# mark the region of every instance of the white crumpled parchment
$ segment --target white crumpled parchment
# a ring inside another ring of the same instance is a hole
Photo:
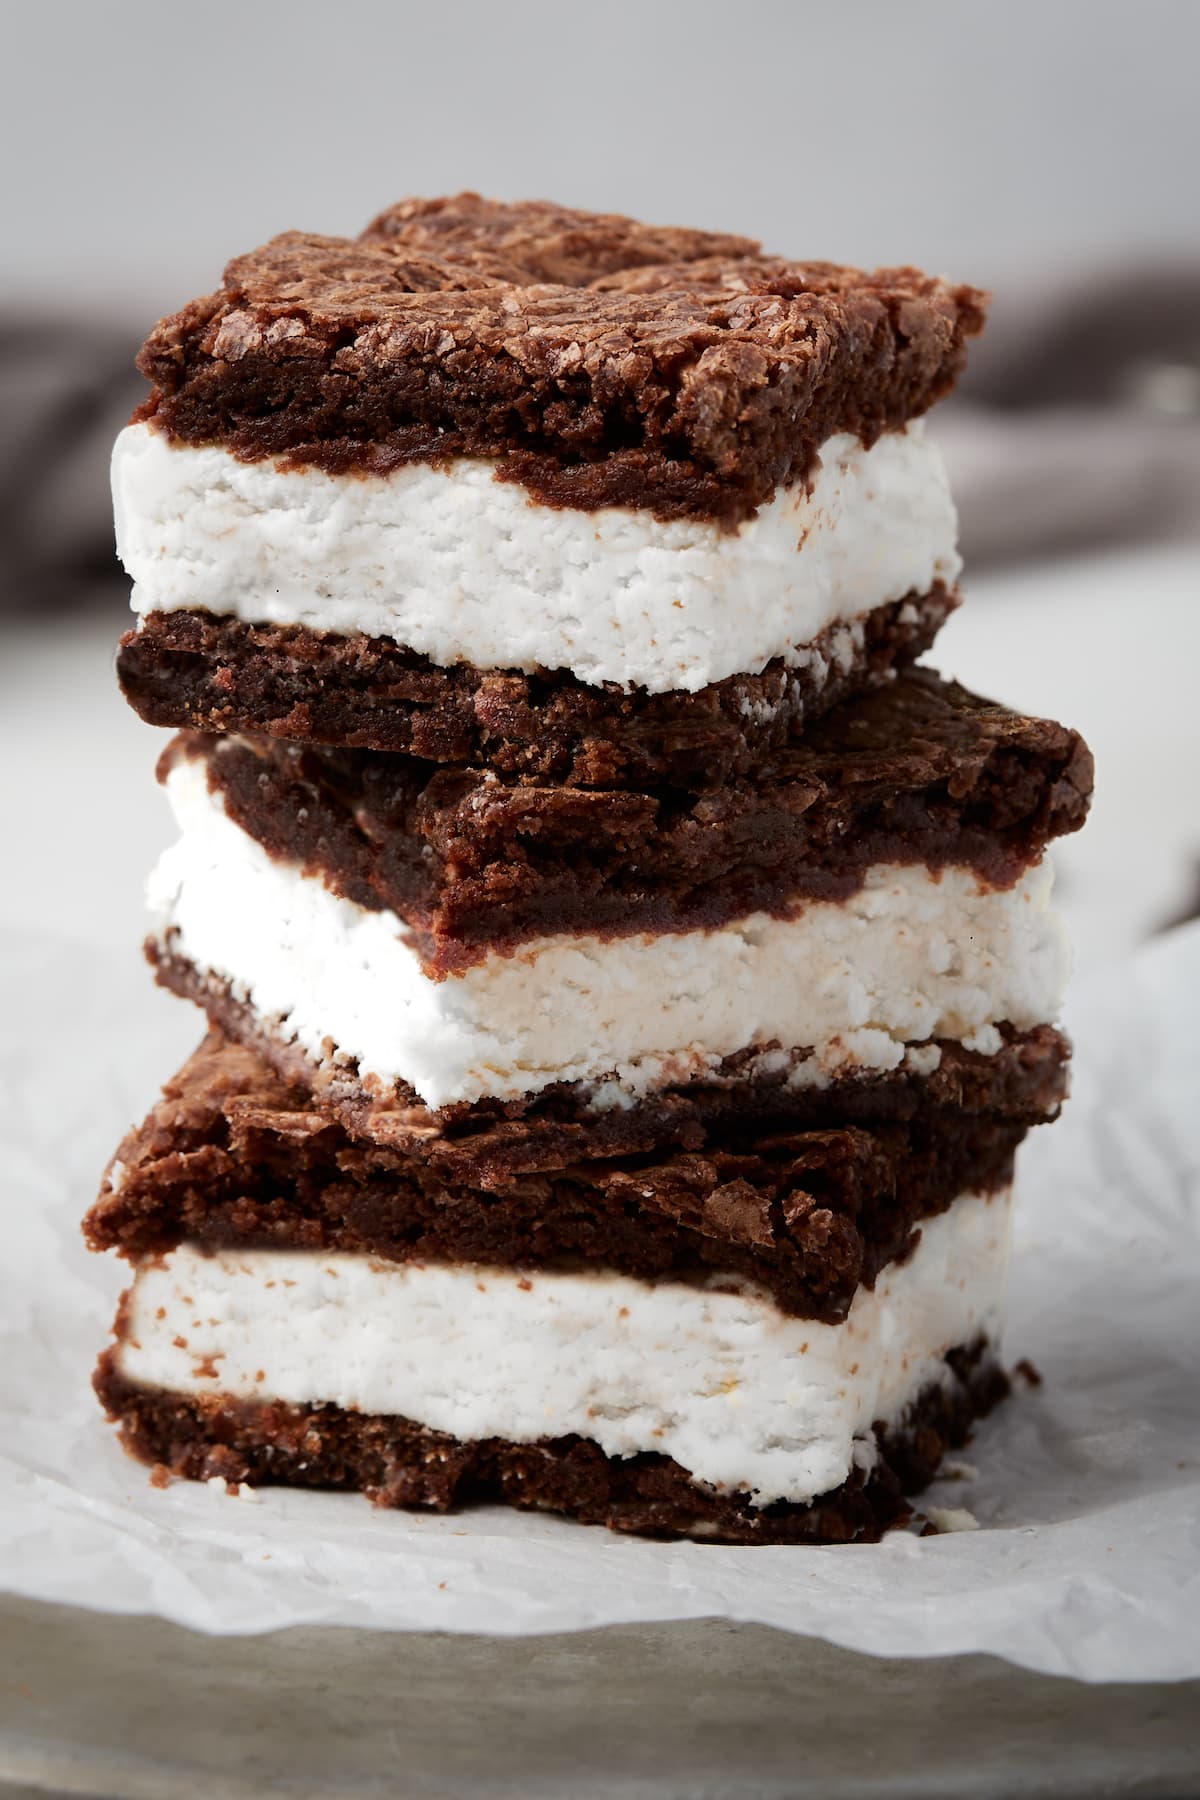
[[[1031,1358],[1045,1378],[985,1423],[966,1455],[976,1475],[939,1485],[925,1504],[970,1509],[980,1529],[927,1538],[895,1532],[879,1545],[814,1550],[647,1543],[549,1518],[490,1509],[444,1518],[377,1512],[359,1498],[264,1490],[254,1502],[183,1482],[157,1491],[102,1421],[88,1382],[123,1283],[123,1265],[84,1252],[77,1225],[117,1139],[198,1036],[194,1014],[153,991],[134,954],[115,960],[63,941],[22,937],[4,946],[0,1145],[5,1221],[0,1275],[0,1580],[20,1595],[126,1613],[153,1613],[209,1633],[246,1633],[303,1623],[514,1634],[707,1616],[754,1621],[888,1656],[988,1651],[1033,1669],[1097,1681],[1200,1676],[1200,926],[1170,936],[1076,994],[1069,1022],[1078,1040],[1075,1097],[1059,1126],[1033,1134],[1023,1153],[1007,1355]]]

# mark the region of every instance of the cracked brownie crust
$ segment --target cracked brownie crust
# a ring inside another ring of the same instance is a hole
[[[927,650],[960,596],[940,583],[931,592],[870,610],[860,621],[861,643],[839,624],[817,636],[799,667],[773,661],[761,674],[732,676],[698,691],[657,693],[585,684],[564,671],[525,672],[438,665],[386,638],[326,633],[300,626],[258,625],[197,611],[153,612],[121,641],[116,666],[123,693],[146,723],[216,733],[244,731],[297,741],[413,755],[435,763],[484,763],[501,774],[534,776],[582,788],[657,781],[701,791],[748,773],[799,729],[854,692],[877,685]]]
[[[1015,714],[925,670],[915,669],[815,722],[801,740],[769,757],[757,775],[700,797],[665,788],[648,791],[572,789],[478,770],[441,769],[409,757],[292,744],[269,738],[185,736],[164,753],[163,775],[178,755],[200,756],[232,819],[271,854],[320,877],[332,890],[369,909],[394,909],[410,928],[430,974],[446,973],[540,935],[576,930],[612,935],[715,927],[758,910],[783,914],[799,899],[838,900],[857,890],[871,866],[898,863],[972,868],[990,886],[1009,887],[1054,837],[1078,829],[1086,814],[1092,782],[1092,757],[1077,733],[1055,723]]]
[[[964,362],[966,341],[982,328],[986,296],[903,268],[872,272],[764,256],[750,239],[644,226],[635,221],[530,203],[509,206],[467,195],[393,206],[355,240],[290,232],[228,265],[221,288],[155,325],[137,360],[154,391],[136,414],[181,443],[223,445],[245,461],[274,456],[335,471],[388,469],[466,455],[496,459],[500,478],[518,481],[541,504],[593,509],[608,505],[648,508],[661,518],[697,517],[736,527],[782,484],[806,478],[825,438],[845,430],[867,443],[919,416],[951,388]]]
[[[473,1165],[468,1143],[448,1164],[398,1145],[358,1143],[302,1089],[287,1086],[251,1053],[212,1034],[172,1081],[151,1114],[121,1145],[84,1227],[90,1247],[135,1257],[169,1250],[185,1240],[213,1249],[236,1246],[366,1253],[398,1261],[468,1262],[520,1268],[602,1267],[645,1280],[699,1278],[717,1272],[746,1277],[771,1293],[783,1311],[832,1323],[844,1318],[859,1285],[873,1286],[880,1269],[912,1252],[923,1220],[947,1209],[962,1191],[985,1192],[1007,1185],[1025,1124],[983,1115],[960,1121],[944,1113],[906,1124],[746,1133],[735,1119],[722,1120],[702,1154],[677,1150],[570,1164],[558,1169],[491,1179],[486,1159]]]
[[[310,1408],[223,1398],[193,1398],[136,1387],[118,1374],[112,1349],[102,1355],[93,1385],[127,1450],[164,1476],[361,1491],[379,1506],[443,1511],[490,1502],[562,1513],[584,1522],[654,1537],[693,1536],[705,1541],[750,1544],[873,1541],[912,1514],[906,1500],[933,1480],[944,1453],[967,1442],[973,1425],[1007,1394],[1008,1380],[987,1347],[979,1342],[947,1353],[952,1378],[927,1387],[897,1426],[877,1428],[879,1452],[870,1474],[858,1468],[842,1486],[806,1505],[782,1502],[756,1509],[746,1493],[719,1493],[699,1484],[672,1458],[650,1454],[610,1459],[593,1443],[575,1436],[520,1445],[493,1438],[464,1442],[395,1416],[358,1414],[329,1405]]]

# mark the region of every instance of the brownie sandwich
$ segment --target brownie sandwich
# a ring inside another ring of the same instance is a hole
[[[228,266],[220,289],[155,327],[138,360],[154,391],[115,446],[113,473],[118,539],[140,621],[118,658],[125,693],[150,722],[399,751],[449,763],[475,760],[588,784],[631,776],[721,780],[817,712],[924,651],[956,601],[955,516],[939,454],[923,434],[922,415],[952,384],[984,313],[984,296],[904,269],[866,272],[764,256],[754,241],[530,204],[507,207],[470,195],[395,207],[355,240],[288,234]]]
[[[853,1129],[748,1131],[739,1119],[708,1133],[702,1154],[597,1157],[538,1174],[494,1172],[469,1136],[421,1153],[354,1135],[250,1053],[214,1033],[167,1087],[161,1102],[121,1146],[85,1227],[92,1248],[120,1250],[138,1269],[97,1374],[97,1390],[134,1453],[180,1476],[362,1488],[383,1504],[439,1507],[497,1498],[638,1531],[751,1543],[832,1542],[875,1534],[905,1514],[905,1498],[1007,1388],[994,1351],[1005,1265],[1013,1154],[1026,1126],[990,1113]]]
[[[1046,838],[1082,823],[1090,787],[1090,758],[1075,733],[985,703],[918,670],[875,697],[845,704],[754,782],[689,805],[663,793],[566,790],[504,782],[472,770],[453,777],[373,753],[305,751],[237,737],[182,740],[166,753],[162,771],[183,832],[150,882],[161,924],[149,947],[161,980],[205,1004],[213,1020],[284,1069],[307,1057],[307,1080],[362,1099],[415,1096],[433,1110],[486,1100],[521,1102],[553,1085],[574,1087],[583,1106],[626,1107],[663,1085],[723,1071],[737,1057],[743,1085],[786,1062],[795,1085],[935,1062],[940,1039],[996,1052],[1004,1025],[1022,1034],[1054,1021],[1066,972],[1065,943],[1051,907]]]
[[[118,536],[140,620],[118,655],[123,690],[145,719],[176,728],[158,769],[180,829],[150,882],[156,978],[206,1013],[208,1037],[117,1151],[84,1232],[135,1270],[95,1383],[132,1452],[178,1476],[358,1489],[385,1505],[437,1508],[495,1500],[640,1532],[744,1543],[820,1543],[879,1536],[1006,1387],[998,1348],[1015,1156],[1026,1131],[1057,1116],[1070,1050],[1056,1023],[1067,963],[1046,849],[1086,818],[1093,768],[1078,733],[977,697],[915,662],[958,599],[954,509],[922,416],[954,383],[985,297],[908,269],[866,272],[769,256],[747,239],[463,195],[393,206],[354,240],[290,233],[229,265],[220,288],[154,328],[138,362],[153,387],[114,452]]]

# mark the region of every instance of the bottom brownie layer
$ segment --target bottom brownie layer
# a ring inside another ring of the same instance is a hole
[[[664,781],[707,790],[757,768],[766,754],[848,695],[886,682],[892,672],[923,655],[958,602],[958,592],[938,581],[929,593],[908,595],[866,613],[854,628],[833,624],[816,638],[795,668],[776,659],[761,674],[731,676],[696,693],[624,691],[611,683],[594,688],[563,672],[443,668],[387,639],[315,631],[304,627],[249,623],[200,611],[154,612],[121,641],[117,671],[125,696],[148,723],[214,732],[251,731],[290,740],[407,753],[435,763],[484,763],[501,772],[588,786]]]
[[[319,1066],[294,1042],[279,1035],[221,978],[207,974],[151,938],[144,948],[160,985],[202,1007],[216,1032],[256,1054],[285,1084],[308,1091],[317,1110],[335,1117],[346,1132],[361,1141],[403,1148],[415,1156],[430,1152],[443,1168],[452,1154],[490,1181],[512,1173],[555,1169],[584,1158],[629,1155],[678,1147],[698,1151],[735,1122],[754,1141],[771,1130],[837,1127],[930,1118],[939,1113],[982,1115],[1028,1126],[1056,1119],[1067,1090],[1070,1049],[1065,1035],[1049,1024],[1022,1031],[1002,1025],[1000,1049],[985,1053],[946,1038],[915,1046],[895,1070],[852,1069],[832,1079],[803,1080],[804,1054],[765,1045],[738,1052],[706,1075],[652,1090],[634,1105],[623,1104],[615,1083],[560,1084],[520,1098],[428,1108],[402,1083],[383,1090],[373,1079],[362,1080],[353,1064],[331,1059]]]
[[[944,1453],[967,1442],[973,1422],[1004,1398],[1009,1384],[986,1342],[947,1352],[948,1379],[927,1386],[897,1424],[876,1426],[877,1453],[870,1468],[857,1467],[840,1487],[804,1505],[783,1502],[756,1508],[747,1493],[723,1493],[698,1485],[674,1459],[650,1453],[615,1459],[578,1435],[521,1445],[494,1438],[466,1442],[395,1416],[362,1414],[327,1405],[310,1408],[213,1396],[186,1396],[134,1386],[119,1373],[114,1348],[101,1355],[95,1389],[129,1453],[173,1476],[363,1492],[379,1506],[441,1510],[492,1502],[559,1513],[617,1530],[659,1537],[688,1536],[715,1542],[750,1544],[830,1544],[874,1540],[910,1516],[909,1498],[933,1480]]]

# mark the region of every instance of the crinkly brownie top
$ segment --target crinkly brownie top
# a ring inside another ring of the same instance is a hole
[[[521,481],[539,503],[592,509],[613,504],[648,508],[663,518],[692,516],[737,525],[783,484],[807,477],[827,437],[849,431],[867,443],[917,417],[949,390],[963,364],[966,340],[982,328],[986,296],[904,267],[873,272],[763,255],[753,240],[526,202],[507,205],[466,194],[446,199],[405,201],[385,211],[356,240],[289,232],[228,264],[221,288],[155,325],[137,361],[155,389],[138,413],[179,442],[222,444],[243,461],[274,457],[339,473],[472,456],[493,459],[500,478]]]

